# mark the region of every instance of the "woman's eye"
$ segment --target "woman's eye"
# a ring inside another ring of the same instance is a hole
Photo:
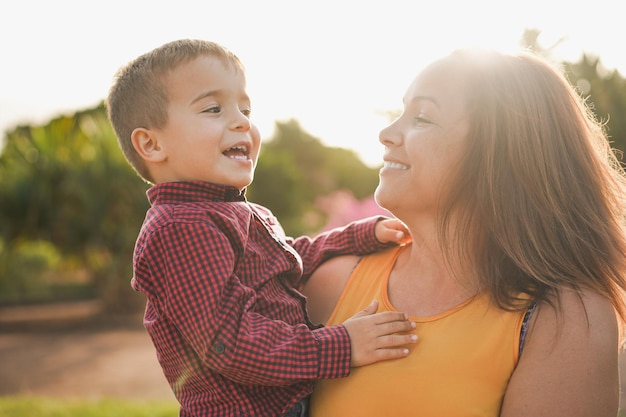
[[[422,115],[419,115],[414,118],[414,119],[417,124],[430,124],[432,123],[429,119]]]

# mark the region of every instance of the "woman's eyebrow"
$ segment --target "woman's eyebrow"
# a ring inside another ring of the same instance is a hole
[[[440,105],[436,98],[432,96],[424,95],[420,95],[416,96],[412,96],[408,103],[419,103],[423,101],[427,101],[433,103],[435,106],[440,107]]]

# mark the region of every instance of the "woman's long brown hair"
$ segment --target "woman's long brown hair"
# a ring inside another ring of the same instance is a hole
[[[527,299],[519,297],[520,293],[529,294],[531,299],[558,303],[558,290],[562,288],[591,289],[609,298],[622,320],[626,320],[624,293],[626,289],[626,246],[625,227],[626,205],[626,175],[610,145],[602,125],[560,71],[545,61],[530,54],[508,55],[492,52],[457,51],[445,59],[463,81],[467,89],[461,93],[467,105],[470,128],[465,155],[457,170],[440,217],[440,234],[445,245],[453,250],[452,255],[472,265],[483,287],[490,292],[498,306],[507,309],[521,309],[528,305]],[[449,233],[454,223],[455,235]]]

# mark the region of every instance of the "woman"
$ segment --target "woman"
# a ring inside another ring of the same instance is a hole
[[[493,52],[457,51],[427,67],[406,90],[403,114],[379,134],[386,151],[375,200],[407,225],[413,242],[365,258],[343,257],[328,261],[312,276],[304,289],[313,321],[330,324],[339,323],[377,298],[381,309],[409,312],[419,338],[407,358],[355,369],[348,378],[320,382],[312,396],[311,416],[505,416],[616,416],[619,405],[618,349],[621,325],[624,320],[626,176],[609,147],[604,131],[563,76],[544,61],[529,54],[506,55]]]

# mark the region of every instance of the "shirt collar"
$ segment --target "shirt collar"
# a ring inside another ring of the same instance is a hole
[[[241,191],[235,187],[200,181],[182,181],[178,182],[168,182],[155,185],[147,190],[146,194],[151,205],[173,204],[189,202],[212,201],[231,202],[246,201],[245,193],[245,189]]]

